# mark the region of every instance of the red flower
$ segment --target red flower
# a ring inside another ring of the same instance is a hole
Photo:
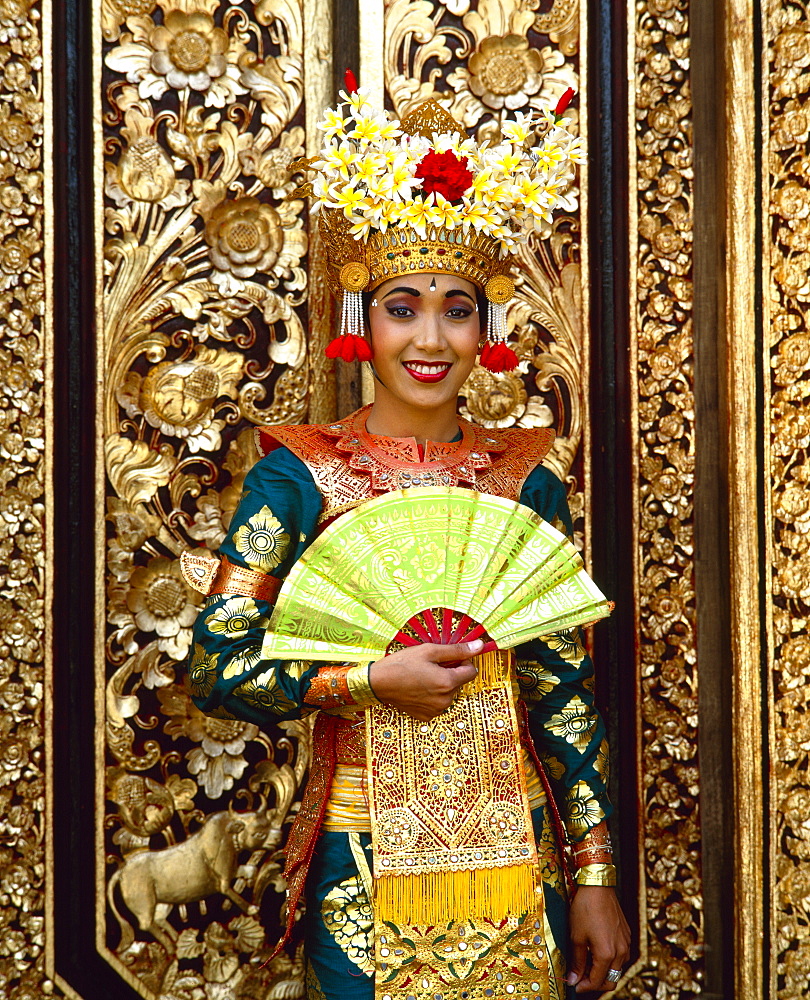
[[[450,151],[439,153],[431,150],[421,160],[416,170],[416,177],[422,179],[425,192],[429,194],[436,192],[451,202],[458,200],[471,185],[474,176],[468,168],[468,158],[460,158]]]
[[[560,118],[568,107],[575,96],[575,92],[573,88],[569,87],[560,98],[555,108],[554,113],[555,118]]]

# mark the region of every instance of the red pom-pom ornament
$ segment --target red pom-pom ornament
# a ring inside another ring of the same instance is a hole
[[[351,334],[347,334],[334,338],[325,349],[326,356],[331,359],[339,358],[347,363],[356,360],[369,361],[374,357],[371,347],[365,339],[359,336]]]
[[[501,373],[505,371],[511,371],[517,368],[519,362],[515,351],[503,342],[492,343],[487,341],[481,352],[479,362],[481,366],[493,373]]]
[[[423,181],[423,189],[427,194],[438,193],[451,202],[459,200],[472,184],[473,178],[472,172],[468,168],[468,159],[456,156],[451,150],[440,154],[431,149],[417,165],[415,176]]]

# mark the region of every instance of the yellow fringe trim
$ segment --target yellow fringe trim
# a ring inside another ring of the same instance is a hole
[[[510,867],[478,869],[471,871],[440,871],[423,874],[388,876],[375,879],[374,888],[375,916],[383,921],[389,921],[398,926],[433,926],[472,919],[499,922],[509,916],[517,916],[531,912],[542,913],[542,890],[538,892],[535,868],[527,865],[515,865]]]
[[[481,692],[501,685],[510,679],[510,672],[511,650],[496,650],[479,655],[473,659],[473,663],[478,669],[478,674],[474,679],[463,686],[462,692]]]

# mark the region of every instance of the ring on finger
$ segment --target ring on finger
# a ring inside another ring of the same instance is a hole
[[[605,977],[606,981],[614,983],[619,981],[622,973],[620,969],[614,969],[610,968]]]

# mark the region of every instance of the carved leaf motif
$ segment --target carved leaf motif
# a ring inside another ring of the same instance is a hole
[[[105,446],[107,472],[116,494],[132,505],[149,501],[160,487],[167,485],[175,463],[174,453],[171,445],[164,444],[161,451],[152,450],[144,441],[133,441],[120,435],[115,434],[108,437]]]

